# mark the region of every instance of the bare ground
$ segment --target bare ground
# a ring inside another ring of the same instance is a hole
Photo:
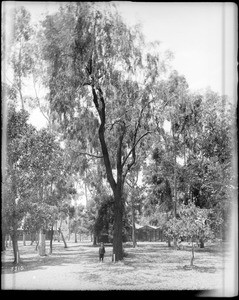
[[[78,243],[68,242],[68,248],[64,248],[63,243],[54,242],[53,247],[53,254],[41,258],[35,250],[35,246],[24,246],[19,242],[21,261],[20,265],[15,269],[12,263],[13,259],[13,252],[10,247],[2,253],[2,289],[19,290],[212,290],[219,290],[222,288],[224,279],[224,267],[228,259],[228,256],[222,244],[206,245],[204,249],[197,248],[195,252],[194,268],[189,267],[191,254],[189,246],[186,244],[183,250],[176,250],[167,247],[166,242],[150,243],[138,243],[138,248],[133,248],[128,244],[124,245],[127,255],[123,261],[115,263],[112,262],[112,246],[106,244],[106,255],[103,263],[99,263],[98,258],[98,247],[94,247],[89,243]],[[47,243],[47,252],[50,246]]]

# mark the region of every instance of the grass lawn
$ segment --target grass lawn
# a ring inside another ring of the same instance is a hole
[[[194,268],[189,268],[191,254],[190,247],[186,244],[184,250],[176,250],[169,248],[165,242],[144,242],[138,243],[138,247],[134,248],[129,244],[125,244],[125,250],[127,255],[123,261],[112,264],[112,245],[106,245],[106,252],[103,264],[98,262],[98,247],[94,247],[89,243],[78,243],[68,242],[68,248],[64,248],[62,243],[54,242],[53,247],[53,254],[41,258],[35,250],[35,246],[28,245],[24,246],[19,241],[20,255],[22,260],[18,270],[13,271],[13,252],[11,248],[2,253],[2,289],[47,290],[171,290],[205,290],[218,289],[222,288],[224,279],[223,272],[225,264],[229,258],[227,252],[222,244],[206,244],[204,249],[196,248],[195,253]],[[47,252],[49,248],[49,242],[47,242]]]

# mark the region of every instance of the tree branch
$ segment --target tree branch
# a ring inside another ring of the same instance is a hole
[[[150,131],[148,131],[142,135],[137,141],[137,142],[134,143],[131,149],[126,157],[123,162],[122,166],[124,166],[128,158],[131,154],[132,152],[135,148],[142,138],[151,133],[153,132]]]
[[[124,174],[123,175],[123,181],[124,183],[127,174],[135,163],[136,159],[136,153],[135,149],[137,145],[143,137],[147,136],[145,135],[152,133],[149,131],[147,132],[141,136],[133,146],[132,148],[126,157],[122,165],[123,168],[123,166],[126,162],[128,158],[131,154],[132,153],[133,158],[131,162],[127,166],[127,168]]]
[[[92,84],[93,103],[94,101],[95,106],[100,117],[101,122],[98,133],[99,133],[99,137],[101,145],[101,148],[106,169],[107,177],[109,183],[113,191],[115,191],[116,185],[116,183],[114,179],[110,160],[109,158],[109,154],[107,146],[105,140],[105,134],[104,136],[105,128],[105,104],[103,94],[101,89],[99,86],[97,89],[99,92],[100,96],[99,96],[101,103],[101,108],[98,101],[98,96],[96,92],[95,88]]]
[[[103,158],[103,156],[100,156],[88,153],[84,152],[80,152],[77,154],[81,155],[85,155],[96,158]]]
[[[121,133],[119,138],[119,142],[117,152],[117,183],[121,185],[122,183],[122,171],[123,167],[122,162],[122,145],[124,136],[126,131],[125,123],[126,122],[122,121],[123,125],[121,123]]]
[[[48,122],[50,125],[50,119],[46,116],[41,107],[39,98],[38,97],[35,84],[35,79],[33,74],[33,84],[35,93],[36,99],[38,103],[39,108],[42,114]]]

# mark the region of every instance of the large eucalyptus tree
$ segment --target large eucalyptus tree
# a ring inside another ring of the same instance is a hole
[[[137,160],[137,147],[143,147],[146,139],[151,131],[150,124],[150,104],[155,101],[157,96],[155,88],[159,77],[165,70],[164,58],[158,50],[158,43],[146,45],[138,27],[128,28],[114,7],[87,3],[71,3],[62,7],[58,13],[47,17],[43,23],[45,38],[43,42],[44,56],[48,64],[49,79],[49,98],[53,119],[59,123],[65,138],[76,139],[81,147],[82,151],[103,160],[107,178],[114,197],[114,227],[113,250],[117,262],[123,258],[122,239],[122,219],[124,207],[123,190],[126,177],[130,170]]]

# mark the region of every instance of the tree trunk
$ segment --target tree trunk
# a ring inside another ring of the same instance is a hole
[[[114,195],[114,220],[113,243],[113,253],[116,261],[123,259],[123,245],[122,241],[123,211],[122,194],[123,180],[122,173],[123,169],[122,156],[122,143],[126,129],[124,125],[122,125],[121,132],[119,136],[119,142],[117,152],[117,185],[114,178],[109,154],[105,138],[106,109],[105,100],[100,86],[96,87],[92,85],[92,89],[93,101],[96,108],[98,112],[101,122],[98,133],[99,133],[99,137],[104,163],[106,170],[107,179],[110,185]],[[131,168],[135,161],[135,144],[131,152],[133,156],[133,161],[128,165],[127,170]],[[137,131],[136,130],[135,137],[136,138]],[[125,177],[127,173],[126,171]]]
[[[75,243],[79,242],[77,240],[77,231],[75,229]]]
[[[11,238],[9,233],[8,235],[7,233],[6,238],[6,242],[5,240],[6,244],[6,247],[7,249],[10,245]]]
[[[167,243],[168,243],[168,247],[171,247],[171,242],[170,238],[168,238]]]
[[[18,241],[17,232],[18,231],[14,230],[11,236],[12,240],[13,251],[14,255],[14,262],[12,263],[17,264],[20,262],[20,255],[18,245]]]
[[[136,237],[135,220],[135,214],[133,204],[132,205],[132,236],[133,248],[135,248],[137,246]]]
[[[35,240],[35,233],[31,233],[31,244],[29,245],[33,245],[33,244]]]
[[[68,241],[70,241],[71,233],[71,220],[69,216],[68,217]]]
[[[53,225],[52,224],[51,229],[50,244],[50,249],[49,253],[52,254],[53,249],[52,245],[53,241],[54,231]]]
[[[113,229],[114,227],[113,234],[113,254],[115,254],[115,261],[118,261],[123,259],[123,242],[122,238],[123,220],[123,207],[121,191],[120,192],[119,189],[115,192],[114,199],[114,224]]]
[[[67,248],[67,245],[62,231],[60,227],[59,229],[63,243],[64,243],[64,248]]]
[[[18,242],[16,237],[13,237],[12,241],[14,256],[14,263],[17,264],[20,262],[20,255],[18,247]]]
[[[193,266],[194,256],[194,244],[192,240],[192,256],[191,257],[190,266]]]
[[[15,215],[16,207],[16,203],[14,198],[13,203],[14,207],[13,220],[13,230],[11,234],[12,244],[14,255],[14,263],[17,264],[20,262],[20,257],[18,245],[18,233],[17,229],[18,227],[18,223]]]
[[[86,204],[85,205],[87,209],[88,206],[88,202],[87,187],[87,181],[86,176],[87,178],[86,170],[85,172],[85,184],[84,182],[85,196]]]
[[[6,236],[6,235],[3,231],[2,233],[2,240],[1,251],[5,251],[6,249],[6,242],[5,244]]]
[[[174,199],[173,203],[174,215],[175,219],[177,216],[177,169],[176,152],[176,145],[174,131],[173,129],[174,150]],[[174,248],[177,249],[177,241],[176,237],[173,237],[173,240]]]
[[[14,263],[18,264],[20,260],[20,256],[18,246],[18,233],[17,229],[18,229],[17,210],[17,194],[18,196],[17,189],[17,183],[15,175],[15,172],[11,159],[9,161],[10,168],[12,171],[12,189],[13,195],[11,203],[13,211],[12,218],[12,227],[13,229],[11,233],[12,244],[13,248],[14,256]]]
[[[36,233],[35,235],[36,239],[36,245],[35,250],[37,251],[38,250],[39,242],[39,234]]]
[[[199,239],[200,247],[200,248],[204,248],[204,242],[203,238],[201,238]]]
[[[39,232],[39,246],[38,248],[40,257],[41,256],[45,256],[46,255],[45,246],[46,248],[45,241],[45,233],[44,235],[42,228]]]
[[[95,233],[93,233],[93,246],[97,245],[97,238]]]
[[[26,234],[23,230],[23,246],[26,246]]]

